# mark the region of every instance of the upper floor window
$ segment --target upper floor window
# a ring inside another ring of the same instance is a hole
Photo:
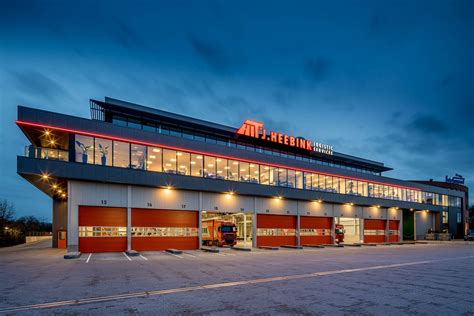
[[[94,141],[93,137],[84,136],[80,135],[76,135],[75,142],[75,160],[76,162],[87,163],[91,164],[94,163]]]

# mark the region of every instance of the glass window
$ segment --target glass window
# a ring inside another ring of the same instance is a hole
[[[136,169],[142,169],[142,171],[145,167],[146,147],[146,146],[135,144],[131,144],[131,168]]]
[[[299,189],[303,189],[303,172],[299,171],[296,171],[295,174],[295,187]]]
[[[214,157],[208,156],[204,156],[204,177],[212,178],[216,178],[216,158]]]
[[[205,135],[197,132],[194,135],[194,140],[204,142],[205,140]]]
[[[191,154],[191,162],[190,160],[191,168],[191,175],[194,176],[202,177],[203,175],[203,156],[201,155],[195,154]]]
[[[228,178],[229,180],[238,181],[239,179],[239,162],[234,160],[229,160],[228,163],[229,168],[228,171]]]
[[[130,164],[130,144],[128,143],[117,141],[113,141],[113,164],[115,167],[128,168],[129,168]]]
[[[278,184],[278,168],[273,167],[269,167],[270,179],[270,185],[277,186]]]
[[[160,126],[159,131],[162,134],[169,135],[170,133],[170,131],[168,127],[164,126]]]
[[[176,128],[170,128],[170,136],[181,137],[182,135],[182,133],[180,129]]]
[[[112,154],[108,154],[112,152],[112,142],[113,141],[100,138],[95,138],[94,143],[96,144],[94,145],[95,151],[95,164],[105,166],[112,166]]]
[[[333,188],[333,178],[330,176],[325,176],[326,191],[334,193]]]
[[[261,165],[260,168],[260,184],[269,185],[270,183],[270,172],[269,174],[270,167],[268,166]]]
[[[293,170],[289,169],[288,172],[288,184],[287,182],[288,187],[294,188],[295,186],[296,179],[295,178],[295,170]]]
[[[312,174],[312,182],[311,184],[312,190],[320,190],[319,185],[319,181],[318,176],[320,175],[316,174]]]
[[[125,117],[115,116],[114,115],[112,122],[115,125],[123,126],[127,126],[127,119]]]
[[[287,171],[287,169],[279,168],[277,169],[278,173],[278,185],[280,186],[284,186],[284,187],[288,186]]]
[[[178,174],[183,175],[190,175],[190,154],[188,153],[181,152],[177,152],[178,172]]]
[[[128,127],[134,128],[137,129],[142,129],[142,126],[140,121],[139,120],[129,119],[128,122]]]
[[[253,183],[259,183],[259,165],[255,164],[250,164],[249,167],[249,181]]]
[[[322,175],[318,175],[319,180],[318,183],[319,190],[324,190],[322,191],[326,190],[326,180],[327,176]]]
[[[354,189],[355,185],[353,180],[348,179],[347,181],[346,179],[346,194],[354,194]]]
[[[147,155],[148,153],[147,160],[147,170],[152,171],[158,172],[162,172],[162,152],[161,148],[155,147],[148,147],[147,150]]]
[[[155,124],[153,123],[148,122],[148,123],[143,124],[143,130],[152,131],[152,132],[156,132],[157,129],[156,128]]]
[[[94,147],[93,143],[94,141],[92,137],[85,136],[79,135],[75,135],[75,160],[76,162],[93,164],[94,162]]]
[[[304,188],[308,190],[311,190],[312,174],[310,173],[305,172],[304,175],[304,186],[305,186]]]
[[[177,159],[176,158],[176,151],[172,150],[164,149],[163,152],[163,169],[165,173],[171,173],[176,174]]]
[[[346,179],[342,178],[340,178],[339,181],[339,192],[342,194],[346,194]]]
[[[358,195],[365,196],[367,196],[367,183],[362,181],[358,181]]]
[[[227,159],[217,158],[216,159],[216,178],[219,179],[226,179],[228,178],[227,175],[229,167],[227,166],[228,161]]]
[[[239,165],[239,181],[246,182],[250,181],[249,180],[249,163],[245,162],[240,162]]]
[[[183,138],[193,140],[194,138],[194,136],[192,132],[191,131],[183,130]]]

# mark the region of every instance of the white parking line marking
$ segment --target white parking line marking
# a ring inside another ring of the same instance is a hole
[[[182,259],[183,257],[182,256],[167,252],[167,254],[172,255],[174,256]]]
[[[139,256],[143,259],[147,261],[148,261],[148,259],[142,255],[140,254]]]
[[[347,273],[361,272],[366,271],[388,269],[408,266],[428,264],[438,262],[474,258],[474,256],[466,256],[462,257],[443,258],[436,260],[432,260],[418,261],[394,264],[364,267],[360,268],[346,269],[328,271],[286,276],[281,276],[266,278],[238,281],[187,287],[152,291],[148,291],[122,294],[73,300],[60,301],[12,307],[0,309],[0,313],[9,313],[28,310],[67,306],[95,303],[127,299],[133,298],[154,296],[184,292],[189,292],[199,290],[221,288],[273,282],[294,280],[301,279]]]
[[[132,261],[132,259],[124,252],[122,252],[125,257],[130,261]]]
[[[86,263],[88,263],[91,257],[92,253],[90,253],[86,261]]]
[[[192,257],[196,257],[196,256],[188,253],[184,253],[182,254],[188,256]]]

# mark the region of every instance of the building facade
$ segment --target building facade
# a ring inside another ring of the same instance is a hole
[[[135,250],[196,249],[202,245],[202,222],[211,219],[225,219],[236,223],[239,244],[246,246],[272,246],[334,243],[336,224],[344,227],[346,243],[398,242],[404,239],[421,239],[427,231],[441,229],[443,210],[465,209],[467,202],[462,192],[429,184],[405,181],[383,176],[390,169],[381,163],[336,152],[331,146],[267,129],[263,123],[248,120],[238,129],[105,97],[105,101],[90,100],[91,119],[77,117],[19,106],[17,124],[29,140],[25,155],[18,157],[18,173],[53,199],[53,247],[67,247],[68,251],[94,252]]]

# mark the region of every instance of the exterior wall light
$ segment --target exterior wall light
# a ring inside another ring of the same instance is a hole
[[[41,178],[42,176],[42,179],[46,180],[50,177],[46,174],[42,174]]]
[[[317,201],[318,203],[322,203],[322,199],[318,199]]]

